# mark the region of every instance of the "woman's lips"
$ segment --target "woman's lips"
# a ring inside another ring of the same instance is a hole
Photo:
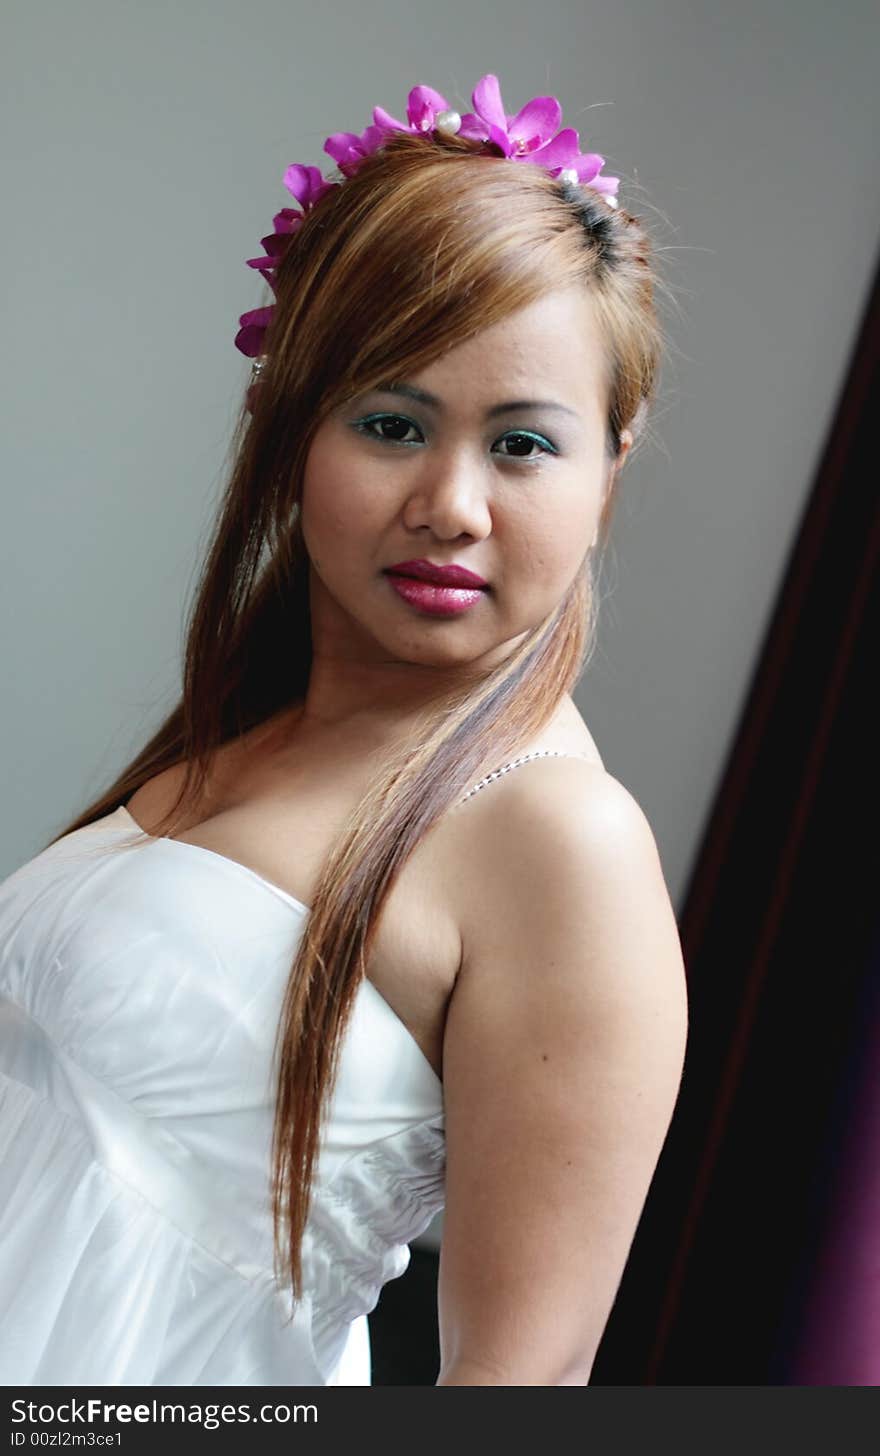
[[[394,574],[448,586],[474,588],[485,588],[488,584],[484,579],[474,572],[458,563],[434,563],[427,559],[421,558],[394,563],[385,569]]]
[[[386,576],[394,590],[409,604],[419,610],[433,615],[444,616],[456,615],[470,609],[485,593],[485,588],[455,587],[415,579],[386,571]]]

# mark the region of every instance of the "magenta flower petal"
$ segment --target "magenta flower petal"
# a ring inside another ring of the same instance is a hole
[[[337,163],[346,164],[351,162],[362,156],[361,139],[357,134],[349,132],[338,132],[327,137],[323,145],[323,150],[329,154]]]
[[[340,171],[346,176],[350,176],[355,172],[366,157],[371,155],[383,145],[391,131],[370,124],[355,141],[344,156],[340,156],[337,163]]]
[[[407,131],[410,129],[407,123],[400,122],[394,118],[383,108],[377,105],[373,109],[373,120],[375,125],[384,131]]]
[[[487,135],[486,140],[495,143],[501,150],[505,157],[510,157],[514,151],[514,146],[506,130],[490,122],[487,127]]]
[[[508,124],[507,129],[510,136],[515,139],[521,138],[527,142],[534,138],[541,144],[549,140],[559,128],[562,117],[562,109],[557,99],[553,97],[536,97],[526,104]]]
[[[247,311],[239,317],[239,323],[243,326],[248,326],[267,327],[271,319],[273,312],[273,305],[266,305]]]
[[[324,178],[320,169],[315,166],[309,166],[307,170],[310,181],[310,187],[308,205],[313,207],[319,199],[339,185]]]
[[[561,167],[574,166],[579,154],[579,142],[577,130],[566,128],[557,133],[554,137],[529,155],[528,159],[548,169]],[[598,164],[601,166],[601,157]]]
[[[565,165],[573,165],[578,174],[579,182],[587,184],[591,184],[598,175],[604,163],[604,157],[595,153],[580,154],[570,163]]]
[[[304,219],[303,214],[295,209],[284,207],[273,217],[273,226],[277,234],[288,234],[298,229]]]
[[[288,232],[279,233],[275,232],[261,239],[261,243],[269,257],[274,260],[283,255],[289,245],[292,234]]]
[[[466,113],[461,116],[461,123],[458,135],[479,140],[488,140],[488,126],[480,117],[473,113]]]
[[[306,166],[295,163],[287,167],[283,177],[283,185],[303,206],[307,205],[311,189],[311,184]]]
[[[265,331],[248,326],[239,329],[233,344],[247,357],[252,358],[259,356],[263,351],[263,339]]]
[[[507,132],[507,118],[503,106],[498,77],[490,72],[479,80],[472,94],[472,104],[476,113],[489,125],[494,125]]]
[[[263,270],[274,270],[280,260],[285,253],[289,245],[291,237],[291,233],[274,233],[268,235],[261,240],[266,256],[246,260],[247,266],[253,267]]]
[[[239,322],[241,326],[235,338],[235,346],[245,355],[252,358],[260,355],[266,329],[274,311],[274,304],[246,312],[240,316]]]
[[[334,184],[325,181],[319,168],[312,165],[304,166],[295,162],[286,169],[283,180],[284,185],[301,204],[307,210]]]

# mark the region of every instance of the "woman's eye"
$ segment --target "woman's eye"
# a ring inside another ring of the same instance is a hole
[[[374,431],[371,426],[385,427],[390,421],[396,429],[402,428],[404,435],[407,430],[417,428],[409,421],[399,416],[391,414],[384,414],[371,416],[357,423],[356,428],[370,437],[384,442],[396,444],[401,443],[409,444],[414,442],[403,439],[399,435],[380,433]]]
[[[534,435],[528,432],[516,431],[506,434],[499,443],[505,443],[510,441],[517,442],[525,447],[538,446],[540,455],[515,453],[508,458],[522,459],[528,461],[539,459],[541,455],[558,453],[545,437]]]
[[[418,442],[405,438],[407,431],[419,429],[412,422],[403,417],[392,414],[378,414],[356,422],[355,428],[369,437],[385,443],[410,445]],[[542,455],[559,453],[546,437],[523,431],[510,431],[499,440],[499,444],[512,443],[515,447],[512,453],[508,451],[500,452],[508,458],[528,462],[539,460]],[[391,427],[391,433],[386,433],[386,425]],[[533,453],[536,446],[539,453]]]

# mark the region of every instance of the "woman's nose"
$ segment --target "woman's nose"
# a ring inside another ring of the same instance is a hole
[[[427,462],[412,490],[406,509],[406,523],[410,528],[427,524],[440,536],[451,538],[465,533],[474,536],[485,536],[492,527],[486,476],[471,452],[462,451]]]

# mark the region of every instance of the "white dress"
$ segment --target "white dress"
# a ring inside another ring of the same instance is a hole
[[[303,1248],[304,1296],[297,1303],[273,1276],[269,1167],[274,1098],[272,1055],[284,988],[309,908],[244,865],[202,847],[157,837],[111,852],[140,831],[124,806],[53,843],[0,884],[0,1385],[370,1385],[371,1365],[367,1316],[385,1283],[407,1269],[410,1243],[443,1207],[445,1156],[443,1085],[409,1030],[369,980],[362,981],[342,1043],[339,1074],[320,1148]]]

